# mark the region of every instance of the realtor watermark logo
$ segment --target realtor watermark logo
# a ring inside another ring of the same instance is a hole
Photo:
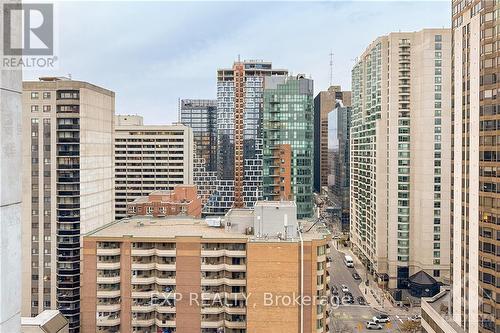
[[[50,3],[4,3],[2,10],[2,25],[3,33],[1,37],[3,50],[0,66],[3,69],[55,69],[58,59],[55,53],[55,35],[54,5]]]

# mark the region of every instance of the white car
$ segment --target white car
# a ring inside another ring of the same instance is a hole
[[[386,315],[384,314],[379,315],[375,316],[372,318],[373,322],[378,323],[386,323],[390,322],[390,318]]]
[[[350,291],[349,290],[347,286],[343,284],[342,283],[341,288],[342,292],[346,293]]]
[[[421,316],[417,314],[414,315],[410,317],[408,317],[408,320],[411,321],[416,322],[420,322],[421,320]]]
[[[368,321],[367,323],[366,321],[366,329],[370,329],[369,330],[373,329],[380,330],[382,329],[382,326],[381,325],[377,323],[372,321]]]

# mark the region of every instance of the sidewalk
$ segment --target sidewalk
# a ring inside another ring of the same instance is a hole
[[[361,292],[370,306],[377,311],[389,315],[411,316],[411,312],[399,307],[395,307],[384,295],[385,291],[378,287],[376,283],[372,279],[372,275],[368,274],[367,273],[365,268],[357,256],[355,256],[349,247],[344,247],[335,240],[334,239],[333,245],[340,252],[353,258],[354,263],[354,267],[362,279],[362,283],[358,286]],[[366,286],[365,282],[367,278],[368,275],[369,286]]]

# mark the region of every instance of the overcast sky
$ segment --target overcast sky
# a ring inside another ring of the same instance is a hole
[[[374,38],[392,31],[415,31],[423,28],[450,27],[450,1],[403,1],[269,2],[58,2],[57,15],[59,22],[59,67],[57,71],[41,72],[25,71],[24,80],[34,79],[41,75],[64,76],[70,73],[73,79],[91,82],[116,92],[116,114],[142,114],[148,124],[164,124],[177,121],[177,98],[216,98],[216,68],[230,67],[240,54],[242,59],[260,59],[273,62],[274,67],[287,69],[294,74],[303,73],[314,78],[315,92],[326,89],[329,84],[329,52],[334,52],[334,83],[350,89],[350,71],[355,59]]]

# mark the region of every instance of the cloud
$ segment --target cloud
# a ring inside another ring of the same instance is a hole
[[[380,35],[399,30],[419,30],[423,28],[448,26],[450,21],[450,5],[446,2],[356,2],[335,2],[98,2],[59,3],[60,68],[57,73],[39,72],[25,72],[25,79],[32,79],[40,75],[64,75],[72,72],[73,78],[88,81],[116,91],[116,113],[144,114],[146,123],[162,124],[177,121],[177,98],[216,98],[216,68],[230,67],[239,54],[245,59],[261,59],[273,62],[274,66],[288,69],[294,73],[303,73],[313,76],[316,91],[327,89],[329,82],[329,52],[334,51],[334,82],[350,89],[350,73],[353,61],[371,41]]]

